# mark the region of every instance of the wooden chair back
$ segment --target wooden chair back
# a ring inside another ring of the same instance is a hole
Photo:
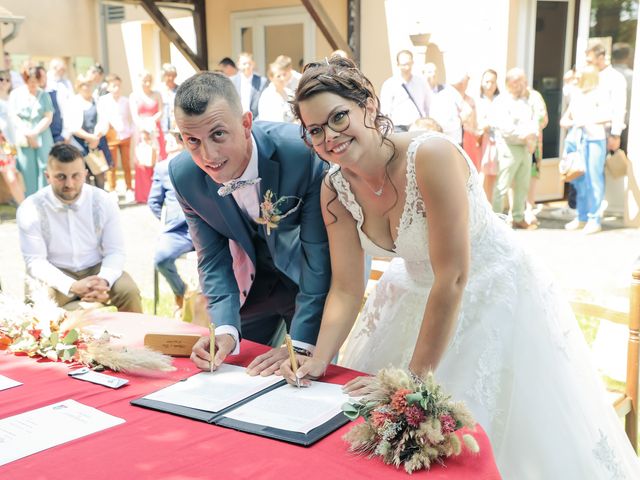
[[[629,312],[623,312],[608,308],[592,303],[580,301],[571,302],[574,314],[596,318],[605,321],[628,326],[627,347],[626,381],[625,390],[615,397],[613,406],[620,417],[624,417],[626,433],[635,451],[637,452],[638,442],[638,402],[640,395],[640,384],[639,380],[640,370],[640,269],[632,272],[632,280],[630,290]]]

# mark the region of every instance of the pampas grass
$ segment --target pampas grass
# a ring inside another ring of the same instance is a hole
[[[100,365],[115,371],[122,371],[129,372],[143,370],[174,371],[171,357],[149,349],[145,348],[130,349],[125,347],[115,347],[103,341],[100,340],[87,343],[86,349],[79,349],[79,358],[80,362],[90,367]]]

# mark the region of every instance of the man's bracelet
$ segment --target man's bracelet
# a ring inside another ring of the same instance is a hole
[[[293,349],[295,353],[305,356],[310,357],[312,357],[312,353],[308,350],[301,347],[293,346]]]

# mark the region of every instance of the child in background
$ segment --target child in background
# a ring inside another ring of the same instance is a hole
[[[136,164],[136,172],[135,179],[136,183],[135,194],[135,199],[137,203],[146,203],[148,198],[154,166],[158,159],[158,144],[155,135],[155,129],[148,128],[144,128],[140,130],[138,142],[135,148]]]

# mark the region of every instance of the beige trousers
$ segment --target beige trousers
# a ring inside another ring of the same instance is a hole
[[[123,271],[122,275],[116,280],[109,290],[109,304],[117,307],[118,311],[140,313],[142,313],[142,308],[140,292],[136,284],[129,274]],[[68,296],[53,288],[49,288],[49,294],[56,302],[60,306],[67,310],[75,310],[79,308],[80,300],[77,296]],[[67,275],[76,280],[82,279],[92,275],[97,275],[101,267],[101,263],[92,267],[76,272],[60,268]]]

